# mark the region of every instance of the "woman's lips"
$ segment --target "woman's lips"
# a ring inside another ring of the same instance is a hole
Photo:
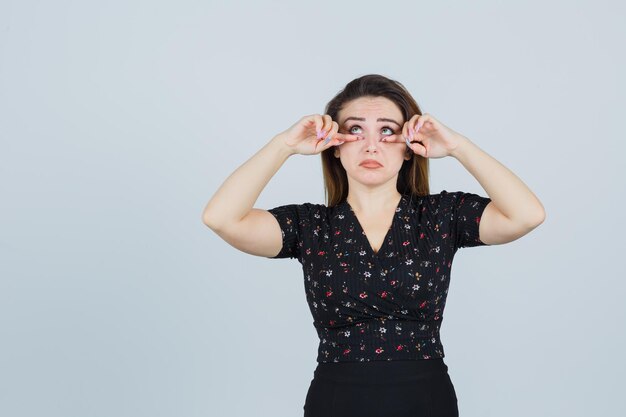
[[[375,161],[371,160],[367,160],[363,162],[358,165],[365,167],[366,168],[379,168],[383,166],[379,163]]]

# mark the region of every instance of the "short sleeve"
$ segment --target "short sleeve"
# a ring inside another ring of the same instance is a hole
[[[268,257],[269,259],[288,258],[295,258],[301,260],[300,253],[303,243],[303,235],[306,231],[309,225],[309,221],[310,203],[302,204],[291,204],[274,207],[268,210],[277,220],[282,233],[282,241],[283,245],[281,250],[276,256]]]
[[[450,220],[451,224],[450,229],[454,244],[454,250],[465,247],[483,246],[487,245],[479,239],[479,226],[482,215],[485,208],[492,199],[471,193],[459,191],[455,192],[449,192],[443,191],[442,195],[451,215]]]

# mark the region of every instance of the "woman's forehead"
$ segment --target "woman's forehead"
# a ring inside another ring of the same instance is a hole
[[[387,119],[382,121],[397,120],[402,121],[402,113],[396,104],[392,101],[384,97],[363,97],[351,101],[346,104],[344,108],[340,110],[338,117],[340,123],[343,123],[349,119],[353,119],[357,120],[370,122],[374,119]]]

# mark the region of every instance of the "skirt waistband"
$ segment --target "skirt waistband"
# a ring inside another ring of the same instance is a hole
[[[328,380],[337,382],[360,383],[374,384],[378,383],[385,384],[389,384],[389,381],[402,382],[413,382],[429,378],[436,374],[447,374],[448,368],[442,358],[434,358],[432,359],[410,360],[333,362],[323,363],[318,363],[314,373],[314,378]]]

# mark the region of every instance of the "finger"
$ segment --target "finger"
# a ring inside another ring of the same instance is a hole
[[[419,117],[420,116],[419,114],[415,114],[408,120],[407,120],[403,129],[403,135],[407,137],[409,137],[411,128],[415,125],[416,121]]]
[[[409,135],[409,124],[412,119],[412,117],[410,120],[404,123],[401,134],[403,138],[404,137],[408,137]]]
[[[405,135],[397,134],[392,134],[394,135],[389,135],[382,138],[381,140],[382,142],[391,143],[401,143],[405,141],[404,136]]]
[[[416,132],[420,130],[424,125],[427,122],[431,124],[433,123],[433,119],[429,114],[425,113],[420,117],[416,126],[415,125],[415,130]]]
[[[332,118],[327,114],[322,115],[323,121],[322,135],[324,135],[324,131],[326,136],[322,137],[321,135],[320,137],[321,139],[325,139],[328,135],[332,129],[333,125],[332,124]]]
[[[355,141],[360,140],[361,136],[355,134],[341,133],[336,133],[333,135],[333,139],[336,139],[344,141]]]
[[[409,136],[410,140],[412,140],[416,139],[416,136],[419,130],[423,124],[423,115],[415,115],[415,117],[411,119],[411,123],[409,127]]]
[[[427,150],[422,144],[415,142],[409,145],[409,148],[415,153],[421,156],[426,157],[427,155]]]
[[[425,154],[422,156],[427,157],[430,153],[430,138],[426,137],[425,137],[422,139],[421,139],[416,136],[416,138],[417,142],[414,142],[422,146],[425,150]]]
[[[329,115],[328,116],[331,121],[330,130],[326,137],[324,141],[324,146],[328,145],[333,137],[337,134],[338,130],[338,126],[337,122],[331,120]]]
[[[321,115],[315,113],[314,117],[316,130],[317,137],[319,140],[322,136],[322,132],[324,124],[324,121]]]

